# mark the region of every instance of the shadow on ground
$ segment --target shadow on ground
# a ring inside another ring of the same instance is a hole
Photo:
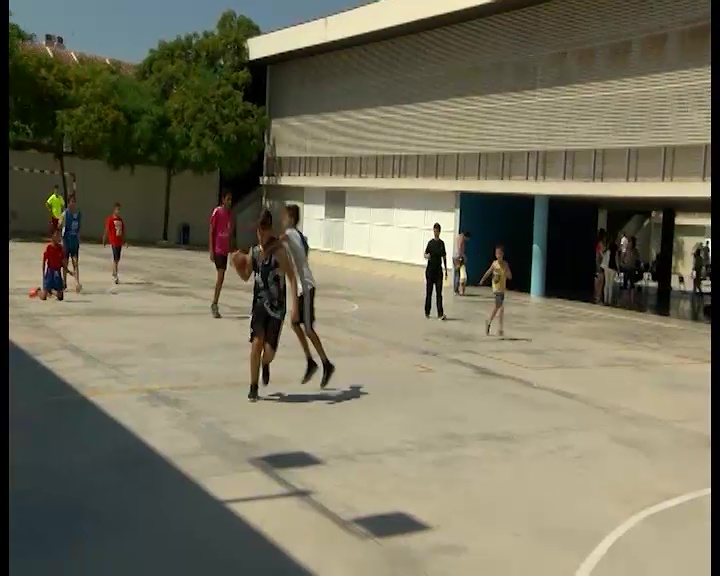
[[[323,402],[330,405],[343,403],[349,401],[358,399],[368,394],[367,392],[363,391],[363,387],[358,385],[351,385],[348,389],[337,392],[333,392],[329,389],[319,393],[290,394],[282,393],[273,393],[263,397],[262,400],[284,403],[302,403]]]
[[[169,574],[176,576],[250,574],[305,576],[312,574],[220,503],[143,442],[10,341],[9,348],[10,442],[9,538],[9,574],[14,575],[97,575],[110,576]],[[49,399],[69,398],[62,403]]]

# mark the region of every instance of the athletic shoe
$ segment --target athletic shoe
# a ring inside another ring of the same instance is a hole
[[[504,330],[499,330],[498,335],[500,337],[504,337]]]
[[[264,386],[268,386],[270,379],[270,375],[269,364],[262,364],[262,381]]]
[[[258,385],[256,384],[254,385],[250,385],[250,389],[248,395],[248,399],[252,402],[256,402],[259,398]]]
[[[304,376],[301,382],[303,385],[310,381],[317,371],[318,369],[318,365],[313,359],[308,359],[307,366]]]
[[[443,314],[442,316],[439,316],[439,320],[444,321],[448,320],[447,319],[446,315]]]
[[[428,319],[430,318],[430,315],[429,314],[425,314],[425,318]]]
[[[488,337],[490,334],[490,329],[491,325],[490,322],[486,321],[485,324],[485,332]]]
[[[119,279],[117,275],[113,275],[112,277],[114,285],[119,283]]]
[[[222,318],[222,317],[219,312],[217,304],[213,303],[212,305],[211,303],[211,311],[213,318],[219,319]]]
[[[329,361],[323,365],[323,374],[320,386],[324,389],[328,384],[335,370],[335,366]]]

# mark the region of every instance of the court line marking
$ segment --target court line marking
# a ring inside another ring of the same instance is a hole
[[[702,497],[708,496],[712,493],[710,487],[700,490],[688,493],[659,503],[649,507],[637,513],[626,520],[605,537],[588,556],[576,571],[575,576],[589,576],[616,541],[645,519],[658,513]]]

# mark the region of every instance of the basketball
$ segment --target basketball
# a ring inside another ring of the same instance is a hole
[[[231,261],[234,268],[240,277],[246,281],[249,277],[248,271],[250,270],[249,255],[244,253],[240,251],[238,251],[231,255]]]

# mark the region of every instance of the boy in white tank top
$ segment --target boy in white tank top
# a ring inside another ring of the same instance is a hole
[[[308,344],[309,338],[320,357],[323,367],[323,374],[321,382],[321,389],[326,387],[335,370],[334,365],[329,361],[319,337],[314,329],[315,314],[314,305],[316,284],[308,263],[308,255],[309,247],[305,238],[297,228],[297,224],[299,220],[299,207],[293,203],[284,207],[282,217],[286,232],[279,237],[284,243],[295,267],[297,281],[299,314],[297,322],[293,322],[292,327],[304,351],[307,361],[307,366],[302,381],[303,385],[313,377],[319,366],[313,357]]]

